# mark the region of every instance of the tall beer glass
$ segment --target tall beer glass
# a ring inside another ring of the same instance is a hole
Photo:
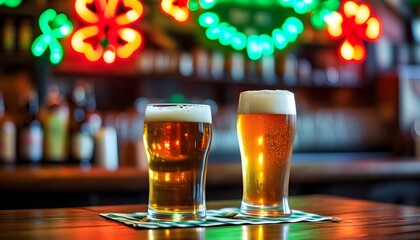
[[[243,180],[243,196],[240,210],[242,214],[264,217],[288,216],[292,213],[288,203],[288,193],[290,166],[296,128],[296,111],[294,94],[288,91],[282,90],[260,90],[258,91],[245,91],[240,94],[238,106],[237,127],[237,131],[241,156]]]
[[[195,104],[151,104],[146,106],[143,137],[149,166],[149,191],[148,218],[154,220],[180,221],[199,220],[204,220],[206,216],[205,193],[205,182],[207,162],[212,134],[212,123],[210,106]]]

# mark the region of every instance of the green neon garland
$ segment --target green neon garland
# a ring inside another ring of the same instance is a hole
[[[246,50],[248,57],[253,60],[258,60],[264,56],[268,56],[273,54],[275,50],[283,50],[290,44],[295,42],[304,29],[303,23],[298,17],[292,16],[287,17],[280,27],[272,29],[270,33],[258,34],[247,34],[240,31],[230,23],[221,21],[218,14],[210,10],[216,5],[224,0],[190,0],[188,6],[191,11],[196,11],[200,9],[205,10],[198,16],[198,22],[200,26],[204,28],[206,37],[210,40],[218,41],[221,46],[229,46],[238,51]],[[260,0],[228,0],[236,5],[242,5],[252,7],[271,7],[275,5],[285,8],[293,9],[296,14],[304,14],[311,13],[311,24],[316,28],[320,29],[325,27],[325,16],[336,10],[339,6],[339,0],[279,0],[274,3],[272,1]]]
[[[287,18],[281,26],[273,29],[271,33],[263,34],[247,34],[240,31],[230,23],[220,21],[218,14],[211,11],[207,11],[217,4],[217,0],[206,0],[203,5],[204,0],[200,0],[199,4],[191,0],[189,5],[190,9],[195,10],[201,6],[205,11],[199,15],[198,19],[199,25],[206,29],[205,32],[206,37],[211,40],[216,40],[223,46],[229,46],[237,51],[246,50],[248,57],[253,60],[257,60],[265,56],[269,56],[274,54],[275,49],[280,50],[284,49],[291,43],[297,40],[298,36],[303,32],[304,26],[301,20],[292,16]]]
[[[15,8],[19,6],[21,4],[22,0],[0,0],[0,6],[4,5],[3,4],[8,7],[11,8]]]

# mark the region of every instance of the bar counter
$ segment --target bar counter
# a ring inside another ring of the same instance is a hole
[[[148,183],[147,170],[134,167],[122,167],[114,171],[94,167],[83,167],[76,165],[41,165],[17,164],[15,165],[4,165],[0,167],[0,190],[2,194],[0,201],[0,209],[16,209],[89,206],[105,205],[146,203],[148,198]],[[292,160],[290,183],[290,195],[325,194],[386,202],[420,206],[420,193],[418,189],[420,182],[420,162],[412,158],[402,158],[366,156],[350,157],[344,154],[325,155],[315,154],[307,154],[304,158],[300,156]],[[240,160],[209,162],[207,176],[207,200],[215,200],[238,199],[242,197],[242,177]]]
[[[122,167],[114,171],[107,170],[96,167],[82,167],[75,165],[7,165],[0,168],[0,191],[50,192],[55,191],[112,191],[116,190],[123,191],[143,191],[148,189],[147,169],[139,169],[135,167]],[[312,162],[292,162],[290,184],[295,184],[343,182],[358,182],[392,180],[420,180],[420,162],[410,158],[380,159],[360,159],[353,161],[327,161],[314,158]],[[212,187],[242,185],[241,165],[237,163],[214,163],[208,165],[207,186]]]
[[[238,239],[339,239],[361,238],[368,239],[420,239],[420,208],[400,205],[382,203],[325,195],[306,195],[290,197],[290,205],[294,209],[320,214],[326,216],[332,216],[342,220],[338,222],[325,221],[316,223],[310,222],[252,225],[242,225],[213,227],[158,229],[134,229],[116,222],[102,218],[97,214],[105,212],[115,212],[126,213],[146,211],[148,205],[120,205],[67,208],[39,209],[13,210],[1,210],[0,239],[127,239],[147,239],[151,240],[168,239],[192,239],[196,240],[225,239],[233,240]],[[212,201],[207,204],[207,209],[218,209],[224,207],[239,207],[239,200],[230,200],[226,201]]]

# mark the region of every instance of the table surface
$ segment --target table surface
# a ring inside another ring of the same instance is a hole
[[[405,239],[420,239],[420,208],[416,207],[381,203],[326,195],[290,196],[290,205],[294,209],[340,218],[341,222],[307,222],[284,224],[249,225],[233,226],[226,226],[202,228],[148,229],[134,229],[113,221],[107,220],[97,215],[102,212],[123,212],[127,213],[146,210],[146,204],[134,205],[95,206],[87,207],[46,209],[6,210],[0,211],[0,239],[116,239],[146,239],[150,240],[169,239],[193,239],[197,240],[222,239],[240,239],[244,240],[277,239],[347,239],[352,238]],[[207,209],[217,209],[223,207],[238,207],[239,200],[208,202]]]

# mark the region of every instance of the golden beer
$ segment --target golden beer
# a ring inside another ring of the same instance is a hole
[[[243,181],[243,195],[241,207],[241,212],[248,215],[269,216],[283,216],[292,214],[287,201],[288,194],[289,178],[291,157],[293,149],[296,126],[296,113],[293,94],[286,91],[274,91],[263,90],[259,91],[249,91],[241,93],[238,109],[237,124],[237,130],[239,143],[241,154]]]
[[[206,210],[205,203],[205,178],[208,154],[212,135],[210,107],[206,105],[183,105],[180,107],[177,105],[154,105],[152,106],[147,106],[146,111],[143,136],[149,167],[149,205],[148,214],[149,218],[176,221],[199,220],[204,219]],[[147,111],[153,108],[161,110],[159,111]]]

